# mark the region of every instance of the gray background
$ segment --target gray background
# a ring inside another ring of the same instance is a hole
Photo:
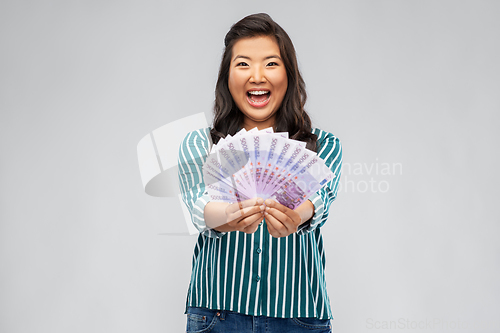
[[[185,227],[177,200],[148,197],[143,191],[136,156],[136,144],[148,132],[183,116],[204,112],[210,117],[215,83],[225,33],[233,23],[250,13],[266,11],[288,32],[294,42],[309,94],[307,108],[316,126],[336,134],[343,142],[345,167],[337,202],[333,203],[324,233],[327,255],[327,283],[334,315],[334,332],[404,331],[424,332],[499,332],[499,268],[498,155],[500,96],[500,1],[218,1],[180,2],[144,1],[2,1],[0,5],[0,332],[183,332],[185,323],[184,308],[195,236],[159,235],[166,232],[184,232]]]

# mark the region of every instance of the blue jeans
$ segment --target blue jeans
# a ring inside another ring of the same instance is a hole
[[[322,320],[315,318],[277,318],[261,316],[251,316],[229,311],[219,310],[212,310],[204,308],[189,307],[187,311],[187,324],[186,333],[203,333],[207,332],[216,333],[228,332],[233,333],[267,333],[276,332],[297,333],[301,332],[320,333],[331,333],[331,329],[330,320]]]

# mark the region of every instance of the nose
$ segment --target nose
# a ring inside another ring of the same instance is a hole
[[[250,82],[258,84],[267,82],[263,69],[259,67],[254,67],[251,73]]]

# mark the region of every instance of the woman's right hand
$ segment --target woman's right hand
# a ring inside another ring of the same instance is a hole
[[[205,206],[205,219],[208,226],[220,232],[240,231],[248,234],[253,233],[257,230],[260,223],[263,219],[265,210],[264,201],[262,198],[253,198],[247,200],[230,204],[226,203],[210,202]],[[224,213],[221,211],[224,206]]]

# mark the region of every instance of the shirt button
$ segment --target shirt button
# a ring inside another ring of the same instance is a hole
[[[257,281],[260,281],[261,277],[258,275],[256,278]]]
[[[262,252],[261,248],[259,248],[255,251],[259,254]]]

